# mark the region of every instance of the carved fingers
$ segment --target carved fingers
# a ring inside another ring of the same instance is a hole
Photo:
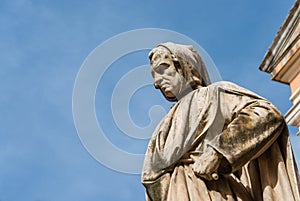
[[[218,180],[219,176],[218,175],[218,169],[220,165],[221,161],[222,155],[220,154],[211,147],[207,147],[207,148],[203,154],[201,154],[197,161],[193,164],[193,170],[196,175],[204,179],[209,180]]]

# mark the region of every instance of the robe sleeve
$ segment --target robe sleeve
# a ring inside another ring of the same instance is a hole
[[[225,163],[231,167],[223,167],[227,172],[229,168],[233,172],[239,169],[249,161],[260,156],[265,151],[274,143],[284,127],[285,122],[279,111],[269,102],[263,99],[256,99],[246,104],[238,111],[231,111],[232,119],[225,129],[221,133],[216,135],[207,145],[212,147],[226,158],[228,162]],[[222,167],[221,165],[219,171],[222,172]]]

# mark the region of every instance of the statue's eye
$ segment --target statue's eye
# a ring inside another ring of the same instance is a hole
[[[166,63],[162,63],[154,69],[155,72],[159,74],[163,74],[166,69],[169,68],[170,65]]]

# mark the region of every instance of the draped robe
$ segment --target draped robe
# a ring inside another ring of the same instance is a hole
[[[146,189],[146,200],[157,201],[183,201],[236,200],[259,200],[299,200],[299,175],[292,151],[287,126],[281,114],[270,102],[250,91],[229,82],[217,82],[206,87],[202,87],[187,94],[176,103],[158,125],[151,138],[146,152],[142,174],[142,182]],[[193,165],[209,145],[227,160],[226,166],[220,166],[218,170],[219,179],[209,181],[195,175],[192,169]]]

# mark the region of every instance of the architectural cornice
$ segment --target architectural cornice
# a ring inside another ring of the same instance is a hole
[[[294,41],[290,41],[291,37],[292,37],[294,32],[300,31],[296,29],[298,28],[297,27],[300,16],[300,11],[299,4],[300,0],[297,0],[293,6],[283,24],[276,35],[274,40],[269,49],[265,55],[259,67],[259,69],[263,71],[271,74],[272,78],[275,77],[274,72],[272,77],[272,73],[274,69],[274,68],[284,57],[287,53],[288,51],[284,49],[290,49]],[[299,33],[295,33],[297,34],[294,40],[298,40],[299,36],[298,37]],[[280,81],[282,80],[277,80]]]

